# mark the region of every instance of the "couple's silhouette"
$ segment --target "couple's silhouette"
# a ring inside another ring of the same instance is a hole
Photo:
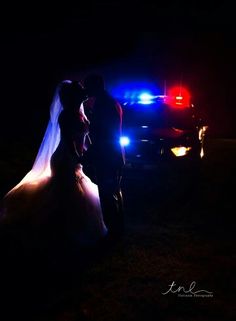
[[[122,196],[120,186],[122,168],[124,164],[123,152],[119,144],[119,138],[121,133],[122,117],[122,110],[118,102],[105,90],[103,78],[99,75],[93,74],[86,77],[83,81],[83,86],[77,81],[66,80],[61,82],[56,89],[50,110],[50,119],[42,142],[32,169],[3,199],[1,209],[1,220],[2,224],[10,225],[25,222],[30,226],[37,227],[44,226],[51,227],[53,231],[57,230],[67,234],[80,245],[86,245],[95,244],[102,239],[114,240],[121,236],[124,229]],[[93,103],[88,107],[84,107],[89,100]]]

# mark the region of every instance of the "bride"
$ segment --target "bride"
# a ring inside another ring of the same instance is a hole
[[[83,111],[83,100],[85,100],[85,95],[83,89],[78,82],[65,80],[57,86],[50,110],[50,119],[42,142],[32,169],[28,173],[13,189],[9,191],[2,201],[2,205],[0,210],[1,220],[1,224],[11,225],[21,222],[33,228],[38,228],[44,226],[50,226],[53,232],[58,229],[72,236],[80,245],[94,244],[105,236],[107,232],[103,219],[100,204],[97,187],[83,172],[82,166],[79,163],[79,158],[87,148],[86,144],[88,140],[88,121]]]

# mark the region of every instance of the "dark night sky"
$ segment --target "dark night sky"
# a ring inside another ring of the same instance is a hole
[[[0,39],[1,43],[1,109],[3,116],[1,120],[1,136],[4,141],[17,133],[18,137],[29,134],[40,140],[46,125],[50,103],[55,85],[63,78],[78,78],[88,70],[98,69],[103,72],[107,81],[128,76],[134,77],[141,76],[149,77],[162,84],[165,79],[169,83],[178,83],[181,75],[184,83],[191,89],[193,100],[208,120],[214,135],[227,136],[234,136],[234,121],[236,117],[234,93],[235,87],[235,62],[236,52],[233,10],[225,3],[216,6],[213,1],[204,3],[184,4],[179,1],[174,1],[163,4],[149,4],[143,7],[134,3],[132,7],[117,2],[98,4],[88,2],[82,6],[78,3],[77,7],[60,7],[51,11],[35,4],[28,14],[22,6],[2,12]],[[139,29],[156,31],[140,32]]]

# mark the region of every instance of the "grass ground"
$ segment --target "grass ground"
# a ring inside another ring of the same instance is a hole
[[[183,180],[182,174],[173,182],[171,191],[156,183],[157,179],[151,174],[138,174],[131,179],[124,177],[124,186],[126,210],[126,233],[123,240],[111,249],[82,253],[74,252],[76,255],[67,255],[57,246],[58,256],[48,255],[46,265],[40,258],[46,257],[33,251],[32,257],[17,251],[18,245],[12,241],[11,247],[17,255],[17,259],[11,257],[12,266],[7,268],[7,279],[10,283],[4,305],[11,321],[18,320],[21,314],[33,321],[67,321],[86,320],[107,321],[130,320],[205,321],[235,320],[234,294],[235,284],[234,274],[236,265],[235,254],[234,220],[235,210],[235,175],[236,141],[227,139],[210,139],[207,144],[207,155],[203,162],[200,172],[195,174],[195,179]],[[25,151],[22,164],[17,156],[12,162],[3,159],[1,165],[1,177],[5,178],[3,182],[2,193],[8,188],[9,180],[15,184],[16,174],[13,169],[13,165],[18,165],[18,173],[24,171],[29,162],[31,154]],[[204,289],[214,293],[212,297],[179,297],[177,293],[169,293],[163,296],[173,281],[188,290],[191,282],[196,281],[196,290]],[[18,154],[20,148],[16,148],[12,153]]]

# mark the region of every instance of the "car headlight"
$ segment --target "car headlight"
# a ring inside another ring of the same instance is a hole
[[[187,155],[187,153],[193,148],[189,147],[179,146],[181,147],[177,147],[171,148],[172,153],[177,157],[179,157]]]

